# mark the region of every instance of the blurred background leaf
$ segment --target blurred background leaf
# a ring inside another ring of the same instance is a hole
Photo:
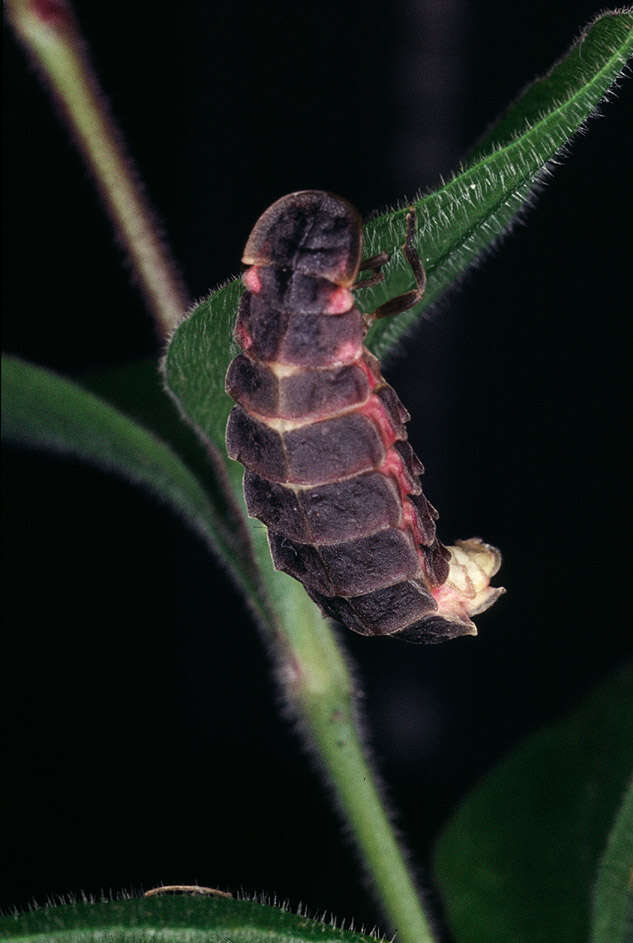
[[[633,664],[607,681],[568,717],[530,737],[485,777],[459,808],[438,840],[435,857],[435,870],[450,923],[458,943],[478,943],[483,939],[492,943],[579,943],[589,937],[592,889],[612,822],[616,816],[633,769]],[[631,845],[629,833],[619,855]],[[612,941],[625,939],[620,932]],[[631,859],[627,863],[630,876]]]
[[[15,358],[4,357],[2,366],[3,438],[7,443],[49,450],[79,458],[109,471],[115,471],[131,481],[146,487],[159,499],[169,504],[191,528],[202,536],[225,564],[231,567],[245,592],[256,597],[254,567],[248,547],[241,537],[240,521],[227,505],[217,487],[209,493],[177,454],[165,442],[109,404],[73,383],[50,372]],[[134,394],[139,397],[139,378],[150,379],[147,375],[134,370]],[[210,468],[204,477],[214,486],[213,474]],[[167,407],[161,413],[173,423]],[[125,387],[121,386],[121,400],[125,401]],[[149,410],[148,398],[141,397]]]
[[[623,799],[610,832],[606,848],[601,860],[594,889],[593,904],[592,943],[626,943],[633,938],[633,781],[631,781]]]

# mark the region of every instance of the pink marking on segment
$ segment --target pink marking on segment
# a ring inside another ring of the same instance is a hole
[[[261,291],[261,283],[256,266],[251,266],[242,274],[242,281],[246,288],[252,293],[257,294]]]
[[[438,605],[438,612],[441,616],[450,620],[460,620],[472,624],[470,619],[469,602],[473,601],[467,596],[459,592],[448,580],[441,584],[434,584],[428,579],[429,587],[431,594]]]
[[[358,361],[357,365],[364,373],[368,381],[370,389],[373,391],[378,384],[378,378],[367,362],[364,357],[361,356]]]
[[[380,433],[382,441],[386,450],[390,449],[397,437],[384,406],[376,395],[371,395],[365,405],[358,409],[359,413],[364,415],[372,421]]]
[[[403,512],[402,519],[405,528],[409,528],[413,535],[415,545],[416,549],[425,543],[424,539],[419,526],[418,517],[413,506],[409,500],[403,499]]]
[[[393,477],[398,485],[403,503],[410,493],[408,477],[405,471],[404,463],[398,452],[391,448],[388,451],[382,463],[377,467],[377,471],[387,476]]]
[[[350,284],[353,279],[350,281],[348,270],[349,264],[349,260],[348,253],[345,253],[342,257],[337,267],[334,271],[335,278],[347,283]]]
[[[410,480],[402,458],[397,451],[392,448],[387,452],[384,460],[377,469],[380,473],[393,477],[400,491],[402,503],[402,517],[398,528],[411,533],[418,558],[421,572],[425,574],[425,578],[428,577],[425,557],[422,550],[423,540],[414,508],[408,500],[410,493],[409,484]]]
[[[331,315],[343,314],[350,310],[354,303],[354,299],[351,292],[347,288],[339,287],[333,291],[323,313]]]
[[[253,339],[250,333],[244,325],[238,321],[235,327],[234,334],[235,339],[240,346],[244,351],[248,350],[253,344]]]
[[[451,588],[447,586],[446,582],[431,588],[431,593],[434,598],[441,604],[442,599],[447,597],[451,595]]]
[[[337,349],[334,354],[332,365],[344,364],[344,365],[352,363],[358,359],[362,344],[352,341],[345,341]]]

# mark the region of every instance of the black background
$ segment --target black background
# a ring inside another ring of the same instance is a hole
[[[443,540],[478,534],[503,549],[505,597],[479,621],[480,636],[429,649],[345,634],[342,640],[355,663],[377,762],[423,883],[432,839],[464,791],[520,738],[575,702],[630,652],[628,533],[624,514],[630,493],[625,398],[631,306],[631,82],[590,124],[519,227],[423,324],[385,371],[411,412],[410,438],[427,466],[426,492],[440,509]],[[9,451],[5,459],[5,607],[8,755],[8,870],[1,887],[5,906],[70,892],[146,887],[176,881],[264,892],[373,924],[378,914],[322,784],[293,729],[283,719],[267,653],[241,600],[200,541],[140,489],[76,462]],[[115,2],[77,6],[102,81],[195,299],[238,270],[241,248],[255,218],[275,197],[299,188],[331,189],[348,197],[366,214],[439,183],[526,82],[547,69],[600,7],[576,0],[502,3],[435,2],[282,4],[132,4]],[[25,58],[10,36],[5,37],[4,283],[5,349],[69,375],[153,355],[157,349],[152,324],[131,281],[89,178]]]

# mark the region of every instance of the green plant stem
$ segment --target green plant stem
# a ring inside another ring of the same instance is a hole
[[[34,59],[53,95],[60,105],[86,161],[94,176],[114,225],[129,255],[147,302],[155,317],[160,335],[166,335],[173,329],[188,306],[188,299],[175,266],[164,243],[157,233],[156,221],[123,146],[121,133],[114,123],[90,63],[84,43],[70,4],[64,0],[7,0],[8,15],[18,35]]]
[[[296,594],[292,591],[287,577],[282,577],[285,590],[282,607],[283,635],[282,678],[291,702],[332,786],[344,820],[350,828],[391,928],[397,932],[398,943],[433,943],[435,938],[390,821],[362,740],[357,719],[353,681],[332,630],[300,587]]]

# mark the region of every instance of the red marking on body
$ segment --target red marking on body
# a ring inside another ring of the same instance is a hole
[[[256,266],[251,266],[242,274],[242,281],[246,288],[252,293],[257,294],[261,291],[261,281],[259,277],[258,271]]]
[[[370,389],[373,391],[378,384],[378,377],[371,367],[369,363],[364,356],[361,356],[358,361],[357,365],[363,372],[368,382]]]
[[[378,429],[385,449],[389,450],[397,438],[397,436],[387,412],[383,404],[376,395],[371,395],[365,404],[358,409],[358,412],[368,417]]]
[[[351,292],[347,288],[339,287],[333,291],[323,313],[331,315],[343,314],[350,310],[354,303],[354,299]]]
[[[345,341],[337,348],[334,354],[332,365],[346,365],[352,363],[358,359],[362,346],[360,343],[352,341]]]
[[[382,463],[378,466],[377,471],[385,475],[394,478],[399,488],[403,502],[411,492],[410,487],[410,479],[406,471],[402,458],[397,451],[392,448],[387,451],[385,458]]]
[[[424,536],[421,531],[419,524],[419,519],[413,506],[405,497],[402,504],[403,510],[402,518],[404,527],[409,529],[413,536],[416,549],[425,543]]]
[[[452,590],[444,583],[431,587],[430,587],[432,596],[438,603],[440,606],[444,600],[451,596]]]
[[[470,622],[471,610],[469,608],[470,597],[459,592],[454,585],[446,582],[439,584],[433,584],[429,578],[429,587],[431,594],[437,603],[439,611],[444,618],[451,620],[461,620],[466,622]]]
[[[380,473],[393,477],[399,489],[401,498],[402,514],[401,520],[398,526],[401,530],[409,532],[412,536],[419,562],[421,571],[428,577],[426,561],[422,548],[424,542],[415,509],[408,499],[411,492],[411,479],[406,469],[403,459],[395,449],[390,448],[381,464],[377,469]]]
[[[248,350],[253,344],[253,339],[250,333],[243,323],[239,321],[235,325],[234,336],[236,341],[244,351]]]
[[[349,270],[349,255],[347,252],[342,257],[337,268],[334,271],[334,277],[333,279],[348,285],[352,283],[354,279],[350,279]]]

